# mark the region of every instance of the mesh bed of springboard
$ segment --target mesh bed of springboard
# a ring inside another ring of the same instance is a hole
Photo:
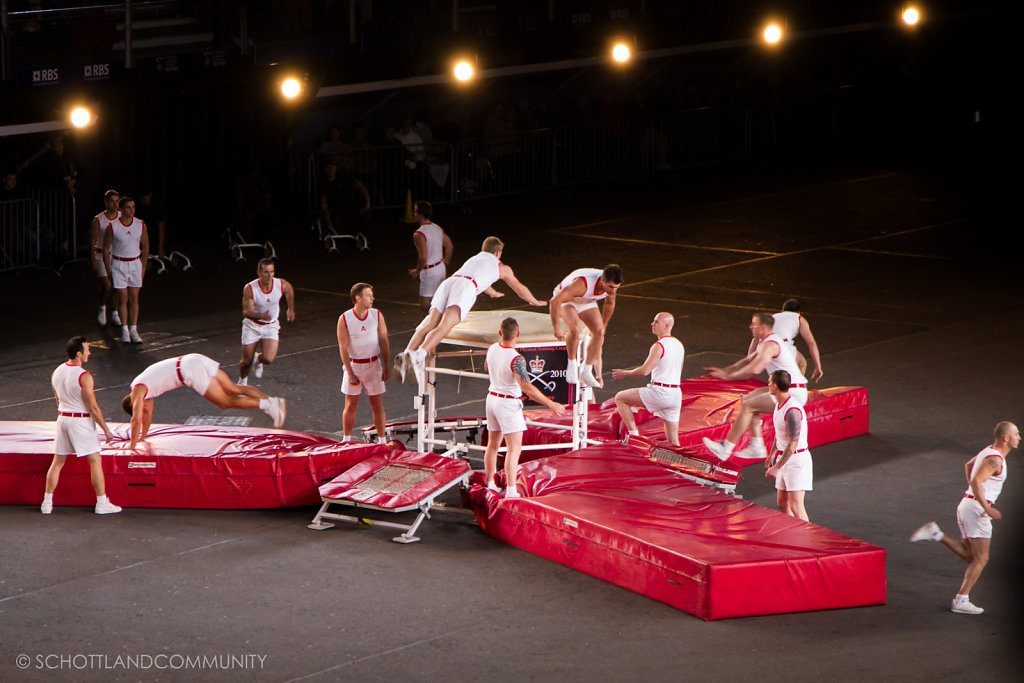
[[[490,535],[525,550],[660,601],[707,620],[747,616],[885,604],[886,594],[885,549],[685,480],[626,447],[608,445],[532,461],[521,466],[517,481],[524,498],[507,500],[477,484],[468,495],[480,524]]]

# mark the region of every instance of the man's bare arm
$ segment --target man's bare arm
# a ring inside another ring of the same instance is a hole
[[[295,317],[294,290],[288,281],[282,279],[282,291],[286,299],[287,307],[286,319],[290,322],[294,321]]]
[[[527,371],[525,360],[522,356],[518,356],[513,362],[512,367],[516,380],[523,392],[538,402],[548,407],[558,416],[563,416],[565,411],[563,406],[544,396],[542,392],[531,384]]]
[[[511,268],[502,264],[499,269],[501,279],[508,284],[513,291],[524,301],[533,306],[545,306],[547,302],[536,298],[529,289],[516,278]]]
[[[808,346],[808,351],[814,365],[814,369],[811,375],[811,379],[816,382],[823,376],[823,369],[818,346],[808,323],[801,315],[799,335],[804,339]]]
[[[650,374],[660,360],[663,354],[663,350],[660,343],[656,343],[651,346],[647,357],[642,365],[628,370],[618,369],[613,369],[612,373],[613,379],[644,377]]]

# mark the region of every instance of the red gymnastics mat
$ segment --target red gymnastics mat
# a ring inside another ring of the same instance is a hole
[[[607,445],[533,461],[521,466],[517,481],[523,498],[507,500],[477,484],[468,495],[481,527],[491,536],[533,553],[665,603],[706,620],[884,604],[886,597],[885,549],[691,482],[652,462],[627,447]]]
[[[369,457],[390,451],[395,445],[343,443],[327,438],[293,431],[245,427],[152,425],[147,440],[134,452],[128,450],[128,424],[107,424],[118,438],[111,444],[100,443],[107,493],[116,504],[128,507],[198,508],[240,509],[245,508],[271,508],[320,504],[319,486]],[[39,504],[42,499],[45,475],[53,456],[54,422],[18,422],[0,422],[0,504]],[[54,498],[55,506],[96,504],[87,459],[68,456]]]

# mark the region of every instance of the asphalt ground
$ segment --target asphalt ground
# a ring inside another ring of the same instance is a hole
[[[1022,485],[1011,455],[989,564],[971,597],[987,611],[978,618],[948,612],[965,565],[938,544],[907,542],[911,531],[931,519],[956,536],[955,508],[964,489],[963,463],[990,442],[992,426],[1002,418],[1024,423],[1020,342],[1024,329],[1015,241],[976,170],[859,162],[803,162],[744,171],[720,170],[565,192],[480,202],[468,213],[440,206],[435,218],[454,238],[458,263],[477,251],[483,236],[496,233],[507,242],[503,259],[541,299],[573,268],[620,262],[626,278],[605,346],[605,369],[640,364],[652,339],[648,323],[659,310],[671,311],[687,351],[685,377],[739,358],[747,349],[750,312],[777,309],[787,297],[798,297],[822,350],[825,375],[819,386],[867,386],[870,394],[871,434],[814,449],[815,489],[806,499],[811,521],[887,548],[888,600],[885,606],[705,622],[678,610],[490,539],[459,510],[442,511],[424,525],[418,545],[394,545],[389,530],[354,526],[316,532],[305,529],[316,508],[252,511],[133,509],[102,518],[85,508],[59,508],[46,518],[33,506],[0,507],[5,548],[0,556],[0,680],[537,680],[902,680],[1019,680]],[[147,276],[142,298],[143,348],[124,349],[94,322],[94,282],[84,264],[69,264],[60,279],[43,270],[1,275],[9,310],[0,369],[0,420],[51,420],[55,409],[48,382],[68,337],[81,332],[96,342],[90,368],[107,419],[119,420],[117,403],[135,374],[154,361],[187,352],[207,353],[232,376],[238,359],[241,288],[254,275],[255,259],[235,264],[214,242],[186,248],[196,269]],[[369,253],[326,254],[300,218],[278,234],[279,273],[297,288],[297,321],[283,325],[280,357],[257,384],[267,393],[288,398],[288,428],[330,434],[340,430],[341,396],[335,325],[355,281],[370,281],[398,351],[418,322],[410,229],[391,215],[377,215]],[[438,392],[443,415],[482,415],[483,387],[445,377]],[[155,421],[174,423],[219,412],[188,390],[158,400]],[[755,467],[743,475],[738,490],[746,498],[774,508],[774,489]],[[412,419],[412,388],[390,382],[384,402],[390,419]],[[479,308],[510,308],[520,304],[511,293],[503,300],[480,299]],[[608,377],[599,401],[636,382],[614,382]],[[235,410],[258,427],[271,425],[266,415]],[[194,657],[219,657],[220,668],[186,663]],[[371,422],[364,398],[358,423]]]

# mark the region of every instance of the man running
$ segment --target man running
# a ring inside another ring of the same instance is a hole
[[[242,311],[243,317],[241,340],[241,359],[239,363],[239,386],[246,386],[251,368],[256,378],[262,378],[265,365],[272,364],[276,358],[279,342],[280,323],[279,318],[281,297],[285,298],[287,305],[286,319],[292,323],[295,318],[294,291],[289,282],[275,277],[275,265],[272,259],[264,258],[259,261],[257,270],[258,278],[248,283],[243,289]]]
[[[602,355],[605,332],[615,308],[615,295],[622,283],[621,267],[611,263],[603,269],[583,268],[575,270],[565,277],[554,289],[550,303],[550,315],[554,334],[557,339],[565,341],[569,359],[566,374],[567,382],[577,383],[577,372],[584,383],[595,388],[603,387],[602,370]],[[586,350],[584,366],[581,370],[577,368],[576,351],[582,324],[590,330],[591,338]],[[569,331],[562,330],[560,321],[564,317]],[[599,310],[597,302],[604,300],[603,311]]]
[[[273,419],[275,429],[283,425],[286,415],[286,403],[284,398],[269,397],[253,387],[235,385],[219,367],[218,363],[207,356],[193,353],[160,361],[148,367],[132,381],[130,393],[122,398],[121,409],[131,417],[131,450],[135,449],[139,441],[145,439],[152,421],[155,398],[165,393],[186,385],[221,409],[260,409]]]

